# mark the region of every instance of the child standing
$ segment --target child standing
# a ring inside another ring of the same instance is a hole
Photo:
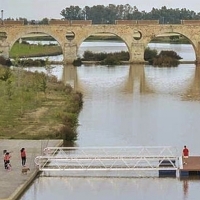
[[[26,153],[25,148],[22,148],[21,150],[21,154],[22,166],[24,167],[26,163]]]
[[[6,152],[4,156],[4,163],[5,169],[8,169],[6,170],[10,169],[11,165],[10,163],[10,159],[11,157],[9,152]]]

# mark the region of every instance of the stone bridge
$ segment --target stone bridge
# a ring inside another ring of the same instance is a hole
[[[164,24],[153,23],[147,22],[149,23],[127,23],[105,24],[96,25],[88,23],[78,24],[65,23],[65,24],[54,23],[47,25],[34,25],[12,24],[4,24],[0,25],[0,34],[4,34],[6,37],[2,40],[0,40],[0,54],[8,58],[10,50],[15,42],[19,39],[23,37],[28,34],[35,33],[43,33],[48,35],[54,38],[60,45],[62,49],[64,59],[64,63],[72,63],[77,57],[77,53],[80,46],[83,41],[87,38],[92,35],[101,33],[108,34],[113,34],[117,36],[123,40],[126,45],[129,52],[130,58],[129,63],[144,63],[144,52],[146,47],[151,40],[158,35],[169,33],[180,34],[188,38],[190,42],[193,46],[196,57],[196,62],[200,64],[200,23]],[[135,35],[140,35],[136,37]],[[72,37],[68,37],[71,35]]]

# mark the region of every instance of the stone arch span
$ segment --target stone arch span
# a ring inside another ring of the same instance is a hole
[[[51,29],[46,29],[41,27],[37,28],[26,28],[26,26],[23,26],[23,28],[21,27],[20,26],[18,31],[17,31],[13,29],[7,28],[5,32],[7,33],[7,37],[6,40],[1,43],[0,41],[0,50],[2,46],[3,47],[4,55],[7,59],[9,57],[9,53],[11,49],[17,40],[18,40],[29,34],[36,33],[46,34],[46,35],[50,36],[56,40],[59,44],[62,50],[63,54],[65,54],[64,53],[63,49],[66,38],[65,39],[65,34],[58,34],[54,31],[49,30]]]
[[[25,36],[30,35],[28,34],[33,34],[33,37],[35,37],[34,34],[36,34],[40,35],[40,34],[44,34],[51,37],[56,40],[61,47],[63,53],[62,45],[62,41],[60,41],[58,37],[55,36],[57,35],[50,34],[47,32],[42,31],[44,32],[35,32],[29,31],[31,32],[26,32],[24,35],[24,32],[20,34],[18,34],[14,37],[12,38],[8,38],[9,41],[10,39],[9,46],[9,50],[11,50],[13,46],[17,41]],[[36,35],[36,37],[38,36]]]
[[[51,35],[47,34],[49,33],[39,32],[30,32],[29,31],[28,36],[30,33],[30,37],[39,37],[40,35],[44,35],[49,36],[56,40],[60,46],[60,43],[56,38]],[[21,36],[19,37],[15,37],[14,40],[13,39],[11,43],[10,41],[10,48],[12,48],[15,43],[20,39],[22,38],[22,39],[26,36],[28,35],[19,35]]]
[[[156,35],[152,36],[151,40],[149,42],[148,40],[147,46],[152,40],[153,39],[154,39],[158,37],[164,36],[168,36],[169,38],[169,36],[182,37],[186,38],[186,41],[187,39],[189,43],[186,43],[192,45],[193,51],[196,59],[197,55],[197,49],[192,40],[185,35],[181,34],[183,33],[175,32],[163,32],[161,33],[160,33]],[[191,60],[194,61],[196,60]],[[176,44],[175,42],[174,44]]]
[[[178,25],[174,26],[170,25],[164,25],[162,29],[162,27],[156,27],[156,29],[151,32],[151,36],[149,37],[145,37],[143,41],[146,47],[148,45],[150,41],[158,35],[166,34],[170,33],[171,34],[178,34],[183,36],[188,39],[193,48],[196,60],[195,61],[197,64],[200,63],[200,26],[196,27],[197,31],[193,31],[192,28],[194,27],[183,27]]]
[[[55,25],[25,25],[27,26],[19,25],[4,25],[0,27],[0,32],[4,32],[7,34],[7,38],[3,41],[0,41],[0,51],[5,57],[9,57],[9,52],[10,48],[16,40],[25,35],[32,32],[40,32],[49,35],[55,39],[60,45],[62,49],[65,63],[72,63],[77,57],[78,48],[83,41],[91,35],[97,33],[110,33],[116,35],[122,39],[126,45],[128,49],[130,56],[129,63],[144,63],[144,54],[145,48],[151,39],[156,35],[169,32],[175,33],[179,33],[184,36],[188,38],[193,46],[195,52],[196,58],[197,63],[200,63],[200,24],[153,24],[149,23],[147,24],[114,24],[88,25],[81,24],[71,25],[65,25],[61,24]],[[67,32],[74,33],[74,38],[69,41],[66,37]],[[140,38],[136,41],[133,36],[136,31],[142,34]]]
[[[114,34],[110,32],[94,32],[96,33],[92,33],[89,35],[85,36],[81,38],[80,39],[77,43],[77,51],[79,49],[81,45],[86,39],[92,35],[97,34],[98,35],[99,34],[106,35],[107,34],[116,36],[121,39],[122,41],[126,46],[128,50],[129,55],[130,57],[130,50],[128,44],[126,43],[127,42],[122,39],[124,38],[122,38],[118,35]]]

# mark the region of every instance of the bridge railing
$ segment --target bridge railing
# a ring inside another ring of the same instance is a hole
[[[44,149],[44,155],[35,158],[35,162],[38,167],[40,171],[70,170],[158,170],[162,168],[162,170],[177,170],[177,158],[178,160],[177,150],[172,147],[166,146],[164,147],[73,147],[69,148],[61,147],[60,148],[54,147],[49,147]]]

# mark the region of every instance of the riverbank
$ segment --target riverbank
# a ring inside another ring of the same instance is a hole
[[[20,43],[15,43],[12,48],[10,52],[10,58],[27,58],[36,57],[51,56],[55,56],[60,55],[62,54],[62,50],[60,46],[56,45],[39,45],[31,44],[33,45]]]
[[[82,106],[82,96],[80,92],[74,91],[70,85],[65,85],[49,72],[48,76],[43,73],[25,71],[19,68],[10,69],[1,67],[0,70],[0,91],[1,95],[0,102],[1,107],[0,124],[0,138],[5,139],[64,139],[68,141],[74,141],[77,137],[77,133],[73,132],[78,124],[78,116]]]
[[[35,157],[41,155],[44,148],[47,147],[62,146],[62,140],[11,140],[1,139],[0,142],[0,150],[2,153],[2,158],[3,156],[3,151],[6,150],[11,153],[11,161],[12,169],[9,171],[5,170],[3,164],[3,158],[2,161],[2,166],[0,172],[0,200],[17,200],[24,192],[31,183],[38,175],[38,171],[37,167],[34,162]],[[20,154],[20,150],[23,146],[26,150],[27,154],[27,161],[26,166],[30,168],[30,171],[26,174],[22,174],[21,170],[22,170]]]

